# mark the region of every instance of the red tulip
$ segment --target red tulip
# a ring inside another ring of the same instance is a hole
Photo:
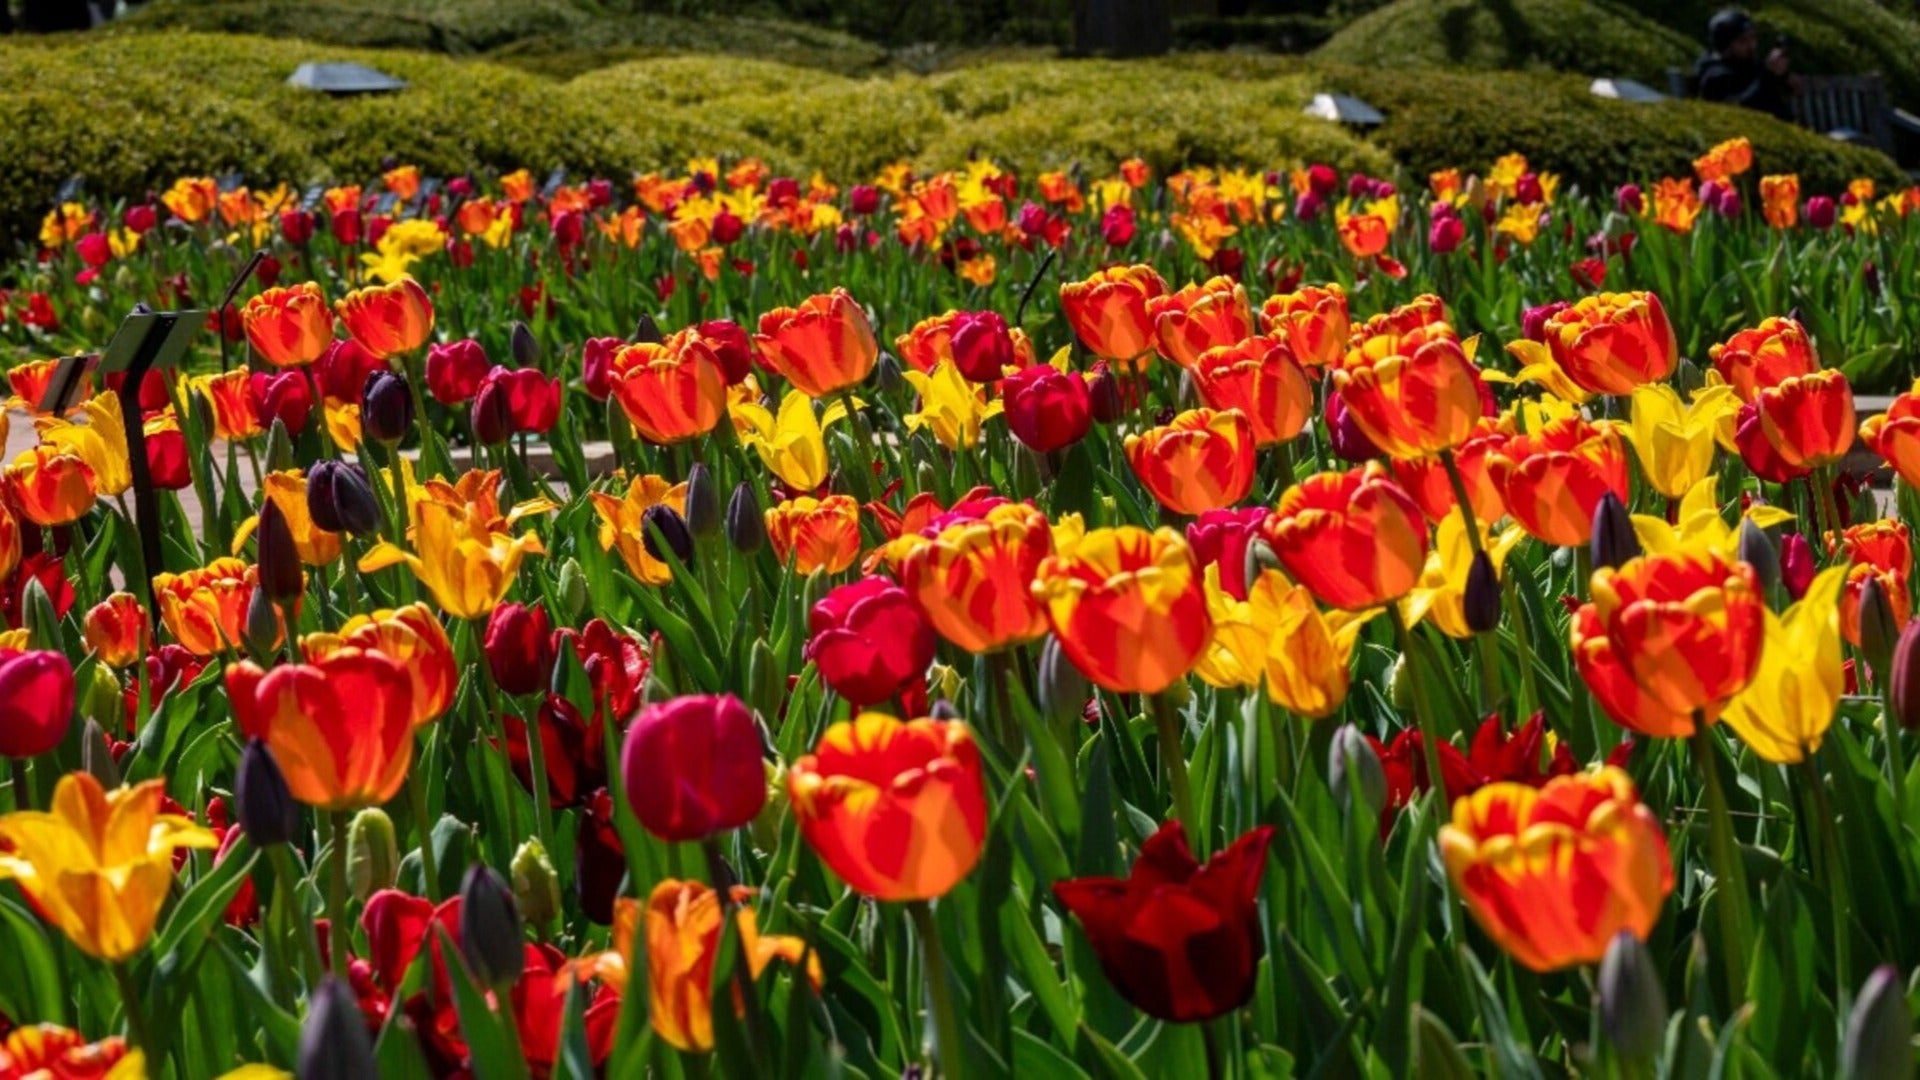
[[[252,408],[263,427],[270,428],[276,418],[286,426],[289,434],[298,434],[303,430],[313,409],[311,385],[304,371],[287,370],[270,373],[262,371],[252,373],[248,382],[248,394]]]
[[[1064,372],[1045,364],[1036,364],[1007,377],[1002,384],[1002,394],[1009,431],[1021,442],[1037,452],[1048,453],[1073,444],[1086,436],[1092,424],[1092,398],[1085,378],[1079,372]]]
[[[480,343],[472,339],[460,339],[430,346],[425,366],[425,378],[427,390],[435,400],[447,405],[463,404],[473,397],[493,367]]]
[[[807,650],[827,686],[857,709],[889,701],[924,675],[933,658],[936,641],[934,632],[903,589],[888,578],[870,577],[834,589],[813,606],[809,619],[811,637]]]
[[[484,650],[496,685],[509,694],[528,694],[544,689],[549,683],[555,658],[554,645],[546,612],[539,606],[530,607],[517,603],[508,603],[496,608],[489,618],[484,641]]]
[[[0,649],[0,755],[12,758],[26,758],[45,753],[62,743],[74,711],[75,687],[73,669],[64,655],[51,651],[24,651]]]
[[[767,783],[760,732],[746,706],[733,696],[689,695],[651,705],[641,711],[628,730],[622,754],[622,771],[626,796],[642,826],[666,840],[696,840],[747,824],[759,813],[767,797]]]

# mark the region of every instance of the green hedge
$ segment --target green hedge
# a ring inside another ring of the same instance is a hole
[[[1626,7],[1601,0],[1398,0],[1351,22],[1314,54],[1323,61],[1379,68],[1424,68],[1457,67],[1497,70],[1532,69],[1634,77],[1662,87],[1665,68],[1690,64],[1699,46],[1684,35]]]
[[[1740,5],[1754,15],[1765,35],[1763,46],[1771,44],[1771,36],[1782,32],[1792,37],[1795,67],[1805,73],[1840,74],[1879,71],[1886,79],[1894,99],[1910,108],[1920,108],[1920,9],[1905,0],[1878,3],[1873,0],[1754,0]],[[1725,0],[1625,0],[1645,14],[1681,32],[1694,42],[1696,54],[1703,47],[1707,18],[1726,5]]]

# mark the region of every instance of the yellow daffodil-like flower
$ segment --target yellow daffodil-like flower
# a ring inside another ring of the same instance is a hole
[[[1467,580],[1472,562],[1473,551],[1461,515],[1449,514],[1439,525],[1420,578],[1413,591],[1399,603],[1409,628],[1428,618],[1444,633],[1456,639],[1465,639],[1474,635],[1467,623],[1464,605]],[[1522,528],[1512,526],[1495,536],[1487,523],[1480,523],[1484,546],[1496,569],[1501,569],[1509,551],[1527,535]]]
[[[161,813],[165,782],[157,779],[107,792],[92,775],[78,771],[60,779],[49,811],[17,811],[0,818],[0,837],[6,852],[0,855],[0,880],[14,880],[44,918],[59,927],[80,950],[94,957],[112,962],[127,960],[145,945],[174,880],[173,857],[177,848],[217,848],[218,837],[183,816]]]
[[[1279,580],[1269,583],[1264,576],[1250,589],[1248,599],[1241,601],[1221,586],[1219,564],[1209,564],[1205,572],[1204,583],[1208,611],[1213,623],[1213,635],[1208,647],[1195,666],[1194,673],[1209,685],[1222,688],[1257,687],[1264,673],[1266,652],[1271,638],[1277,599],[1287,586],[1285,577],[1277,571],[1267,571]]]
[[[106,394],[89,399],[83,406],[88,422],[80,424],[49,416],[37,417],[34,422],[42,442],[78,457],[92,470],[97,495],[111,497],[124,493],[131,486],[131,473],[123,417],[118,394]]]
[[[1537,237],[1541,228],[1542,214],[1539,205],[1514,203],[1508,206],[1495,226],[1495,230],[1498,234],[1511,237],[1522,246],[1529,246]]]
[[[1218,566],[1210,566],[1204,583],[1214,635],[1194,670],[1205,682],[1218,687],[1258,687],[1264,677],[1270,701],[1308,719],[1329,716],[1344,700],[1350,685],[1350,660],[1360,630],[1376,612],[1322,614],[1308,590],[1292,584],[1280,570],[1266,570],[1249,586],[1247,601],[1238,600],[1219,586]]]
[[[530,531],[518,536],[478,524],[472,516],[445,502],[427,498],[414,506],[414,542],[418,555],[386,541],[376,546],[360,561],[360,570],[370,572],[405,563],[449,614],[467,619],[484,617],[502,602],[526,554],[545,554],[540,538]]]
[[[601,522],[599,538],[603,550],[617,550],[632,574],[645,584],[659,586],[671,581],[671,566],[647,550],[645,544],[644,517],[647,510],[657,505],[664,505],[679,513],[685,513],[686,483],[673,484],[658,475],[647,475],[633,479],[624,496],[601,492],[590,492],[589,497]]]
[[[391,283],[405,276],[413,263],[444,248],[447,236],[433,219],[415,218],[396,222],[382,235],[374,253],[364,253],[360,257],[369,278],[384,283]]]
[[[1699,394],[1689,408],[1667,384],[1646,384],[1632,392],[1630,422],[1625,432],[1639,459],[1643,472],[1656,490],[1672,499],[1683,495],[1712,469],[1719,423],[1724,416],[1737,410],[1740,404],[1729,387]]]
[[[799,491],[814,491],[825,481],[831,466],[824,441],[824,428],[847,415],[844,403],[838,400],[829,403],[818,418],[814,412],[812,398],[797,390],[789,390],[781,402],[777,416],[755,401],[730,401],[729,411],[742,442],[754,449],[768,468],[790,488]]]
[[[1775,764],[1796,764],[1817,750],[1833,718],[1844,689],[1839,599],[1847,577],[1847,567],[1836,566],[1819,573],[1800,600],[1781,615],[1765,612],[1765,633],[1760,666],[1746,689],[1728,704],[1721,717],[1762,759]]]
[[[1712,549],[1729,558],[1737,557],[1738,528],[1727,523],[1716,500],[1717,477],[1707,476],[1695,483],[1682,499],[1672,525],[1662,516],[1634,515],[1631,520],[1637,538],[1647,554],[1658,555],[1674,554],[1685,550]],[[1764,530],[1793,520],[1794,515],[1777,506],[1757,503],[1747,509],[1743,517]]]
[[[941,361],[930,374],[908,369],[903,374],[920,395],[920,409],[905,416],[909,432],[925,427],[931,430],[937,440],[950,451],[978,444],[983,423],[1002,411],[1002,401],[987,402],[981,389],[968,382],[952,362]]]

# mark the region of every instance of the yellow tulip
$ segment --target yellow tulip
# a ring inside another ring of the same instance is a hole
[[[1729,557],[1738,556],[1738,528],[1727,523],[1716,500],[1717,477],[1707,476],[1695,482],[1682,499],[1673,525],[1661,516],[1634,515],[1631,520],[1638,542],[1648,554],[1662,555],[1709,547]],[[1794,515],[1777,506],[1755,503],[1742,516],[1763,530],[1794,520]]]
[[[1504,348],[1521,366],[1514,376],[1493,370],[1481,373],[1488,382],[1538,383],[1556,398],[1577,404],[1586,402],[1590,397],[1590,393],[1572,381],[1554,358],[1551,349],[1544,343],[1522,338],[1508,343]]]
[[[88,419],[84,425],[49,416],[35,418],[35,426],[43,442],[79,457],[93,472],[97,495],[109,497],[118,496],[131,486],[131,471],[123,417],[118,394],[106,394],[89,399],[83,407]]]
[[[1665,496],[1677,499],[1712,470],[1718,427],[1723,417],[1738,410],[1739,402],[1730,387],[1709,388],[1696,396],[1691,408],[1682,402],[1678,394],[1667,384],[1649,384],[1638,387],[1632,392],[1630,422],[1625,432],[1650,483]]]
[[[646,511],[656,505],[665,505],[680,513],[685,514],[686,483],[673,484],[658,475],[645,475],[632,480],[624,497],[598,491],[588,494],[601,521],[600,542],[603,550],[617,549],[631,573],[643,583],[655,586],[667,584],[671,579],[671,566],[645,550],[643,522]]]
[[[729,410],[743,443],[753,448],[771,471],[788,487],[797,491],[814,491],[826,480],[830,466],[824,439],[824,428],[845,416],[845,404],[837,400],[827,405],[819,418],[813,413],[813,399],[801,392],[790,390],[782,400],[777,417],[763,406],[751,401],[731,401]]]
[[[1438,527],[1422,573],[1412,592],[1400,602],[1404,619],[1411,628],[1427,617],[1446,635],[1458,639],[1470,638],[1474,633],[1467,624],[1464,605],[1466,585],[1474,553],[1460,515],[1449,514]],[[1497,571],[1502,568],[1508,553],[1527,533],[1514,525],[1495,537],[1484,522],[1480,526],[1484,545]]]
[[[486,616],[503,601],[525,555],[546,553],[540,539],[530,530],[517,538],[503,530],[497,530],[446,502],[425,498],[414,506],[414,541],[418,554],[408,552],[389,542],[379,543],[359,563],[360,570],[370,572],[405,563],[425,585],[445,611],[456,616],[469,619]]]
[[[941,361],[929,375],[912,369],[902,372],[920,396],[920,410],[905,416],[909,432],[925,427],[930,429],[938,441],[950,451],[978,444],[984,421],[1002,412],[1003,404],[998,399],[987,403],[981,390],[968,382],[953,362]]]
[[[1844,688],[1839,599],[1848,572],[1843,565],[1820,572],[1801,599],[1780,616],[1767,610],[1761,665],[1746,689],[1729,703],[1721,717],[1763,760],[1778,764],[1795,764],[1816,751],[1833,719]]]
[[[183,816],[160,813],[165,784],[160,779],[107,792],[92,775],[77,771],[62,778],[56,788],[50,812],[24,810],[0,817],[0,837],[7,849],[0,857],[0,880],[12,879],[34,903],[41,916],[58,926],[81,951],[114,963],[132,957],[147,941],[174,879],[173,857],[177,848],[217,848],[217,836]]]
[[[1268,570],[1252,586],[1249,596],[1266,591],[1273,597],[1256,602],[1273,605],[1275,613],[1266,661],[1267,692],[1272,701],[1301,716],[1316,719],[1330,715],[1341,705],[1349,690],[1351,657],[1360,630],[1376,611],[1322,613],[1306,587],[1290,585],[1278,571]]]
[[[1221,586],[1219,565],[1210,563],[1205,572],[1204,585],[1208,611],[1213,623],[1213,635],[1208,647],[1196,664],[1193,672],[1209,685],[1221,688],[1257,687],[1264,673],[1266,655],[1272,635],[1278,591],[1268,588],[1250,588],[1248,600],[1239,600]],[[1284,575],[1268,570],[1284,583]]]
[[[278,507],[292,537],[295,550],[301,562],[310,566],[325,566],[340,558],[341,542],[339,534],[318,528],[314,523],[308,508],[305,476],[298,468],[268,473],[264,478],[263,484],[266,494]],[[244,544],[258,525],[258,516],[254,515],[242,523],[236,533],[232,546],[232,554],[239,555]]]

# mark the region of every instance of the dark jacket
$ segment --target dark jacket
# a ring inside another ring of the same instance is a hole
[[[1696,92],[1701,99],[1738,105],[1770,113],[1782,119],[1791,120],[1791,94],[1786,78],[1772,73],[1756,60],[1740,61],[1724,57],[1717,53],[1707,53],[1696,64]]]

